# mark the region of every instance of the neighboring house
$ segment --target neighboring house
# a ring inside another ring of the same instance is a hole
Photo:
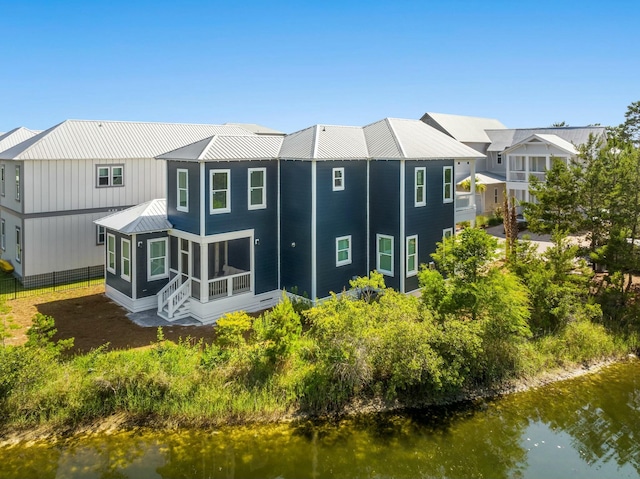
[[[133,312],[157,308],[160,315],[168,319],[190,316],[206,324],[232,310],[256,311],[276,304],[283,288],[316,300],[349,287],[349,279],[377,270],[385,275],[386,284],[404,293],[418,289],[417,274],[420,263],[429,263],[437,242],[453,231],[457,218],[475,217],[474,202],[456,208],[455,169],[458,161],[472,164],[483,155],[417,120],[387,119],[362,127],[318,125],[284,136],[243,136],[220,134],[158,156],[166,162],[168,185],[167,200],[157,200],[99,219],[95,223],[106,228],[106,295]]]
[[[497,152],[488,150],[493,142],[487,132],[488,130],[497,131],[506,130],[506,126],[496,119],[447,114],[426,112],[420,120],[485,155],[476,163],[475,176],[477,182],[485,185],[484,193],[476,193],[475,201],[477,206],[477,214],[487,214],[494,210],[497,206],[502,204],[502,197],[506,181],[506,169],[501,157]],[[464,191],[461,185],[465,182],[469,182],[471,171],[463,165],[458,166],[456,179],[457,191]],[[499,193],[499,202],[495,202],[497,190]]]
[[[532,175],[541,180],[545,179],[547,170],[551,167],[551,161],[562,161],[567,162],[571,159],[575,159],[578,153],[577,148],[589,141],[590,136],[605,138],[606,132],[605,127],[587,126],[589,127],[559,127],[524,129],[492,130],[486,130],[493,142],[488,149],[488,155],[499,154],[505,167],[506,189],[510,197],[515,197],[518,202],[532,200],[529,191],[529,180]]]
[[[597,137],[605,135],[605,128],[593,126],[583,127],[562,127],[509,129],[497,120],[484,118],[434,113],[425,113],[421,120],[482,153],[487,156],[477,162],[475,176],[477,182],[485,185],[485,192],[476,196],[477,214],[488,214],[502,206],[505,191],[520,201],[529,201],[528,182],[530,174],[536,174],[540,179],[544,179],[544,171],[549,168],[551,156],[566,160],[577,156],[576,146],[587,143],[591,134]],[[457,168],[457,191],[463,191],[462,184],[470,178],[471,172],[462,168]],[[542,142],[546,146],[535,145],[536,142]]]
[[[169,150],[223,132],[252,136],[257,136],[243,128],[235,126],[67,120],[45,131],[27,138],[0,153],[0,212],[2,257],[13,264],[16,275],[26,284],[38,282],[53,272],[64,272],[69,279],[93,266],[99,275],[104,262],[105,231],[92,222],[111,212],[127,208],[148,200],[166,195],[166,166],[153,158]]]

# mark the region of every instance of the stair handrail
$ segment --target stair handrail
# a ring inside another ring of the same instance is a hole
[[[158,307],[158,312],[162,311],[164,307],[168,303],[169,299],[182,284],[182,275],[178,274],[157,293]]]
[[[168,305],[168,318],[172,319],[175,312],[190,296],[191,288],[191,278],[188,278],[169,298],[167,303]]]

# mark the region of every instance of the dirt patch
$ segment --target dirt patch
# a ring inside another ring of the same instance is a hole
[[[92,287],[7,301],[6,305],[10,310],[8,316],[14,327],[9,330],[10,337],[5,340],[6,344],[22,345],[27,340],[26,331],[31,326],[33,317],[37,312],[54,317],[58,332],[55,339],[75,338],[73,352],[87,352],[109,342],[109,349],[120,349],[146,347],[157,339],[157,328],[149,328],[138,326],[127,318],[125,309],[108,299],[104,294],[104,285]],[[202,339],[206,342],[211,342],[214,337],[214,328],[210,326],[171,326],[162,328],[165,338],[176,341],[180,338],[192,337],[196,340]]]

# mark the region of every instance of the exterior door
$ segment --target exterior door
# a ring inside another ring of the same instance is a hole
[[[179,267],[179,273],[182,277],[183,283],[187,278],[191,276],[190,265],[191,265],[190,258],[190,241],[185,239],[180,238]]]

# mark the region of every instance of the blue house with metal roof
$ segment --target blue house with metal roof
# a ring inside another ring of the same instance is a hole
[[[386,284],[404,293],[418,289],[417,274],[420,264],[429,262],[438,241],[454,231],[456,222],[475,217],[473,205],[456,205],[455,164],[473,165],[483,155],[420,121],[388,118],[364,127],[318,125],[284,136],[219,134],[159,156],[167,165],[167,197],[95,221],[106,229],[106,295],[133,312],[155,308],[168,320],[189,316],[208,324],[227,312],[237,310],[256,311],[275,305],[284,289],[318,300],[349,287],[349,279],[377,270],[385,275]]]

